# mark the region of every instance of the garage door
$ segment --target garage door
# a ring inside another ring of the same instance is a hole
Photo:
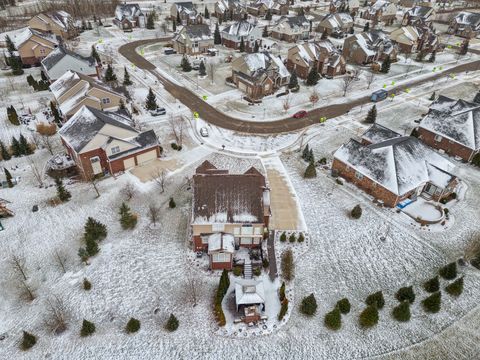
[[[140,165],[157,158],[157,154],[156,150],[154,150],[138,155],[137,157],[137,161],[138,165]]]
[[[135,161],[133,156],[132,158],[131,158],[124,160],[124,166],[125,170],[135,167]]]

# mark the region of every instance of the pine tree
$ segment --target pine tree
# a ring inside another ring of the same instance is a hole
[[[392,316],[398,321],[402,322],[406,322],[410,320],[411,316],[410,307],[410,302],[407,300],[401,302],[401,304],[395,307],[392,312]]]
[[[265,20],[269,20],[268,21],[272,20],[272,15],[270,11],[271,10],[267,10],[265,17]]]
[[[413,303],[415,300],[415,294],[412,286],[408,286],[410,287],[403,287],[399,289],[395,295],[396,299],[401,302],[406,301],[410,302],[408,303]]]
[[[92,286],[91,282],[86,278],[84,278],[83,281],[83,289],[87,291],[91,290]]]
[[[158,107],[156,100],[156,97],[151,88],[150,87],[148,95],[146,99],[146,109],[149,110],[156,110]]]
[[[15,45],[8,34],[7,36],[6,34],[5,39],[7,51],[10,53],[14,53],[13,52],[17,51],[17,49]]]
[[[89,239],[93,239],[95,241],[99,241],[103,239],[107,236],[107,230],[106,226],[98,221],[91,217],[88,217],[87,221],[84,227],[84,236],[85,240]]]
[[[91,56],[97,63],[99,65],[101,64],[101,60],[99,55],[95,47],[95,45],[92,45],[91,50]]]
[[[215,26],[214,35],[214,44],[217,45],[221,44],[222,42],[221,35],[219,29],[218,22]]]
[[[16,110],[12,104],[7,110],[8,120],[9,118],[10,123],[17,126],[21,124],[20,123]]]
[[[307,157],[308,159],[310,148],[309,150],[309,145],[307,144],[304,148],[302,154],[302,159],[306,161],[307,161]]]
[[[245,52],[245,46],[244,39],[245,38],[241,37],[241,41],[239,47],[239,51],[241,52]]]
[[[21,344],[20,345],[21,350],[25,351],[33,347],[36,343],[36,336],[35,336],[32,334],[25,331],[23,331],[23,335]]]
[[[430,293],[433,293],[438,291],[440,287],[438,275],[426,281],[423,285],[424,290]]]
[[[13,188],[14,186],[12,179],[12,176],[8,169],[4,168],[4,171],[6,178],[7,183],[9,188]]]
[[[436,60],[436,51],[432,51],[432,52],[428,60],[430,63],[434,63]]]
[[[298,80],[295,69],[294,68],[291,74],[290,79],[288,86],[289,89],[293,89],[298,87]]]
[[[324,322],[325,326],[330,329],[335,331],[341,328],[341,315],[340,311],[338,307],[335,307],[334,310],[333,310],[325,315]]]
[[[88,321],[84,319],[82,325],[81,331],[80,332],[80,336],[83,337],[89,336],[93,334],[94,333],[96,329],[94,323]]]
[[[127,86],[132,85],[132,80],[131,82],[130,76],[128,72],[126,67],[124,67],[124,72],[123,85]]]
[[[115,74],[112,66],[110,65],[112,64],[108,64],[107,69],[105,73],[105,81],[108,82],[116,82],[117,80],[116,74]]]
[[[253,52],[256,53],[260,52],[259,51],[259,45],[258,41],[255,41]]]
[[[187,56],[185,54],[182,58],[180,66],[181,66],[182,70],[182,71],[186,72],[190,72],[192,69],[190,62]]]
[[[456,278],[457,274],[457,267],[456,262],[452,262],[443,267],[439,270],[439,275],[443,278],[447,280],[452,280]]]
[[[132,317],[127,323],[126,327],[125,329],[127,333],[133,333],[137,332],[140,328],[140,322],[139,320]]]
[[[130,209],[128,205],[126,203],[122,203],[122,204],[119,211],[120,217],[121,215],[120,222],[123,229],[132,229],[136,226],[137,220],[137,219],[136,215],[132,214]]]
[[[173,198],[170,198],[169,203],[169,207],[171,208],[175,208],[176,206],[176,204]]]
[[[422,301],[422,305],[425,311],[429,313],[437,313],[440,311],[441,305],[441,293],[438,291],[426,298]]]
[[[22,155],[23,154],[22,149],[18,140],[14,137],[12,137],[12,146],[11,144],[12,152],[14,157],[18,157]]]
[[[199,68],[199,75],[202,76],[206,76],[206,70],[205,65],[203,59],[200,63]]]
[[[383,73],[388,73],[390,71],[391,61],[390,56],[387,56],[385,60],[384,60],[382,64],[380,72],[381,71]]]
[[[29,155],[33,153],[32,149],[26,138],[25,138],[22,133],[19,138],[20,147],[21,147],[22,154],[27,155]]]
[[[363,32],[368,32],[370,28],[370,23],[368,22],[366,22],[363,29]]]
[[[376,305],[374,306],[378,309],[382,309],[384,307],[385,303],[384,297],[382,291],[378,291],[378,292],[373,293],[368,296],[367,297],[365,301],[366,304],[369,305]]]
[[[165,326],[165,327],[168,331],[172,332],[178,329],[179,323],[178,319],[172,314],[171,314]]]
[[[85,249],[88,256],[92,256],[96,255],[99,251],[99,248],[97,243],[94,239],[90,238],[86,238],[86,245]]]
[[[429,99],[430,101],[434,101],[436,98],[436,92],[434,91],[430,97]]]
[[[336,306],[342,314],[347,314],[349,313],[351,309],[351,305],[348,299],[347,298],[343,298],[337,302]]]
[[[210,17],[209,11],[206,5],[205,6],[204,17],[205,19],[209,19]]]
[[[57,177],[56,179],[55,177],[55,182],[57,191],[57,195],[59,199],[63,202],[70,200],[71,196],[70,192],[64,188],[63,182],[61,178]]]
[[[376,105],[373,105],[368,112],[366,117],[364,121],[366,123],[371,124],[375,123],[377,115],[377,112]]]
[[[1,140],[0,143],[0,148],[1,158],[5,161],[7,161],[11,159],[11,156],[7,148]]]
[[[445,291],[450,295],[456,297],[460,296],[462,294],[464,286],[464,279],[465,278],[461,277],[456,280],[445,287]]]
[[[310,163],[307,167],[304,174],[304,178],[313,178],[317,176],[316,170],[315,166],[313,162],[310,162]]]
[[[266,37],[270,36],[268,34],[268,29],[266,25],[263,29],[262,36],[262,37]]]
[[[175,32],[176,32],[176,22],[174,21],[172,21],[172,31]]]
[[[359,320],[361,327],[365,328],[369,328],[374,326],[378,323],[379,317],[378,310],[376,306],[374,305],[369,305],[364,309],[360,315]]]
[[[311,86],[313,86],[317,84],[320,78],[320,76],[318,73],[317,69],[316,62],[315,62],[308,74],[306,82],[306,85]]]
[[[146,28],[152,30],[150,29],[155,29],[154,18],[154,14],[152,13],[147,16]]]
[[[50,103],[50,107],[52,114],[54,118],[55,123],[60,127],[62,124],[62,118],[55,102],[51,101]]]
[[[283,232],[280,237],[280,241],[282,242],[286,242],[287,238],[287,236],[285,232]]]

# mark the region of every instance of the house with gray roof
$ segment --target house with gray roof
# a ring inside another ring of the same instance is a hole
[[[301,15],[299,16],[282,16],[277,23],[271,30],[271,37],[280,40],[290,42],[296,42],[302,40],[308,40],[310,36],[311,23],[305,16]]]
[[[317,27],[317,32],[325,33],[329,35],[333,35],[338,38],[349,33],[353,32],[354,21],[351,15],[347,13],[332,13],[326,15],[319,23]]]
[[[480,13],[476,13],[463,11],[458,13],[455,17],[453,17],[449,25],[447,32],[450,34],[454,34],[469,39],[474,38],[480,34]]]
[[[357,64],[369,64],[376,61],[383,61],[388,55],[392,61],[396,61],[397,55],[397,46],[392,41],[386,33],[380,30],[372,30],[372,31],[353,34],[345,39],[343,49],[343,55],[346,61]]]
[[[256,25],[249,22],[245,20],[241,20],[230,25],[224,28],[221,32],[222,40],[222,44],[227,47],[235,49],[239,49],[242,41],[244,42],[245,49],[248,53],[254,51],[255,43],[261,44],[262,36],[262,29]]]
[[[99,78],[99,73],[96,61],[93,57],[86,57],[66,49],[62,46],[59,46],[41,61],[42,70],[49,80],[53,82],[59,78],[69,70],[70,70],[89,76]]]
[[[62,127],[59,131],[60,138],[68,153],[75,162],[80,170],[81,175],[86,178],[107,174],[114,175],[158,158],[162,150],[159,144],[158,139],[153,130],[141,132],[133,127],[133,122],[126,111],[106,112],[87,106],[82,106]]]
[[[239,0],[219,0],[215,3],[213,15],[220,21],[239,21],[244,19],[247,13],[245,4],[244,4]]]
[[[170,10],[170,17],[172,20],[177,22],[177,25],[186,25],[203,24],[203,17],[198,11],[195,5],[191,2],[176,2],[171,5]]]
[[[390,25],[394,22],[396,17],[397,7],[394,3],[387,0],[378,0],[369,5],[365,10],[361,11],[361,18],[367,20],[372,21],[375,25],[383,21],[386,25]]]
[[[208,24],[198,24],[196,25],[189,25],[182,27],[173,39],[173,46],[177,53],[191,55],[196,55],[204,53],[209,49],[214,48],[214,38]]]
[[[433,7],[425,6],[414,6],[414,7],[406,11],[403,18],[402,23],[403,26],[420,24],[429,25],[433,20],[436,12]]]
[[[112,22],[116,25],[121,29],[125,30],[129,30],[137,27],[144,28],[146,25],[146,17],[140,7],[138,3],[134,3],[126,4],[128,3],[118,4],[115,10],[115,16]]]

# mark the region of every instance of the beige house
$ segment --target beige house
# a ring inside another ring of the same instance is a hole
[[[188,25],[183,27],[173,39],[173,46],[176,51],[181,54],[195,55],[199,54],[204,53],[209,49],[214,47],[214,39],[209,27],[207,24],[199,24],[197,25]]]
[[[373,31],[355,34],[350,36],[345,39],[343,49],[343,56],[347,62],[362,65],[370,64],[371,62],[382,61],[389,57],[391,61],[397,61],[397,47],[390,39],[387,34],[379,30],[371,30]]]
[[[422,51],[425,53],[436,51],[439,45],[438,37],[428,26],[421,27],[405,26],[390,32],[390,39],[395,43],[396,43],[400,51],[407,54]]]
[[[333,13],[325,16],[320,22],[317,28],[317,31],[323,33],[325,32],[329,35],[333,35],[336,37],[340,37],[349,33],[353,30],[354,25],[354,21],[351,15],[347,13]]]
[[[305,40],[309,39],[310,33],[310,29],[311,25],[309,20],[304,16],[296,16],[290,17],[284,16],[279,19],[277,24],[272,28],[271,33],[271,37],[276,38],[274,39],[290,42],[296,42],[300,40]]]
[[[397,7],[394,3],[384,0],[378,0],[372,4],[365,10],[361,14],[361,18],[372,21],[375,25],[380,22],[384,22],[386,25],[390,25],[394,22],[396,17]]]
[[[23,63],[27,65],[37,65],[59,45],[57,40],[54,36],[42,33],[32,29],[27,28],[22,32],[13,37],[12,39],[18,51],[18,53]]]
[[[69,118],[79,110],[83,106],[87,106],[99,110],[117,110],[121,101],[126,102],[126,97],[110,89],[100,82],[88,76],[72,71],[68,71],[53,83],[50,88],[58,104],[61,112],[65,118]]]
[[[65,40],[70,39],[78,35],[78,31],[70,14],[64,11],[53,11],[55,12],[42,13],[38,14],[31,18],[28,22],[28,26],[32,29],[45,33],[56,35]]]

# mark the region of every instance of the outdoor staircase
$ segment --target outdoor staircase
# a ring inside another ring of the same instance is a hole
[[[244,278],[247,279],[252,279],[252,265],[250,260],[245,260],[244,269]]]

